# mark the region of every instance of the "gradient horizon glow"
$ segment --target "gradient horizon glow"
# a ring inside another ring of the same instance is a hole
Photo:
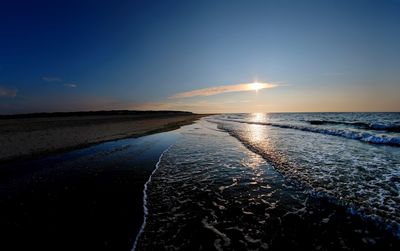
[[[369,1],[341,0],[335,1],[320,0],[290,1],[123,1],[51,1],[5,0],[0,3],[0,114],[39,112],[122,109],[183,110],[201,113],[218,112],[263,112],[400,111],[400,0]]]

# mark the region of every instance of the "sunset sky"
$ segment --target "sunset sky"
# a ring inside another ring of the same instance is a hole
[[[0,114],[35,112],[126,109],[183,110],[198,112],[278,112],[319,111],[400,111],[400,0],[374,1],[217,1],[108,1],[92,0],[39,1],[2,0],[0,7]],[[247,83],[260,82],[262,88],[256,90],[247,87]]]

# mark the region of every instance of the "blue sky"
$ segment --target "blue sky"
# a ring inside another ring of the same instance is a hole
[[[358,111],[400,111],[400,0],[376,1],[190,1],[39,1],[4,0],[0,4],[0,114],[29,112],[113,109],[173,109],[200,112]],[[226,92],[208,96],[194,96],[174,99],[179,93],[220,86],[228,86],[257,81],[268,83],[280,83],[277,87],[256,91]]]

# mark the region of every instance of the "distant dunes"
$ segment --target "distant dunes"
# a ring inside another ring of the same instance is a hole
[[[5,119],[28,118],[33,118],[56,117],[60,117],[93,116],[119,115],[126,115],[147,116],[151,116],[174,115],[191,115],[194,113],[183,111],[173,111],[169,110],[151,111],[124,110],[103,110],[101,111],[87,111],[65,112],[54,112],[32,113],[20,114],[4,115],[0,115],[0,119]]]

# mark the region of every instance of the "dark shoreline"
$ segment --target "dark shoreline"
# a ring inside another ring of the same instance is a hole
[[[193,112],[179,111],[164,110],[158,111],[147,111],[125,110],[104,110],[100,111],[86,111],[64,112],[48,112],[32,113],[12,114],[4,115],[0,115],[0,119],[17,119],[38,118],[42,118],[65,117],[72,117],[93,116],[106,116],[119,115],[117,116],[123,115],[127,116],[148,117],[170,116],[173,115],[193,115]]]
[[[179,136],[172,131],[135,138],[112,141],[73,151],[37,159],[5,164],[6,169],[12,172],[2,177],[1,186],[1,213],[0,220],[2,227],[6,232],[0,248],[10,250],[23,250],[27,249],[42,250],[130,250],[143,220],[143,187],[149,176],[154,169],[160,154]]]
[[[119,111],[107,111],[105,112],[50,113],[46,114],[10,115],[0,116],[0,164],[8,163],[20,160],[30,160],[83,148],[110,141],[128,138],[139,137],[159,132],[169,131],[191,123],[200,118],[209,115],[203,114],[195,114],[184,112],[173,112],[169,111],[155,112]],[[15,116],[21,116],[16,119]]]
[[[174,115],[158,116],[151,118],[139,118],[140,121],[152,121],[166,118],[170,123],[162,123],[143,131],[130,134],[122,138],[113,138],[103,141],[79,145],[67,148],[4,160],[0,160],[0,220],[2,229],[6,230],[0,249],[15,250],[35,249],[40,250],[130,250],[143,221],[143,189],[161,154],[178,136],[174,131],[182,126],[193,123],[204,115]]]

